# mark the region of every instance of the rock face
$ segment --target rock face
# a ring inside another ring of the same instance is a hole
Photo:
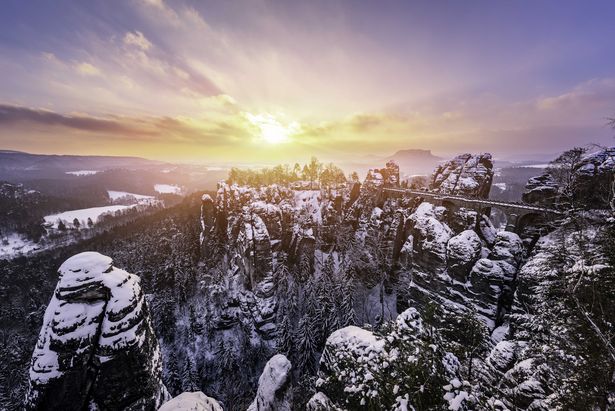
[[[223,409],[216,400],[207,396],[199,391],[197,392],[184,392],[166,403],[157,411],[223,411]]]
[[[573,170],[574,174],[573,189],[576,200],[581,203],[592,208],[609,208],[608,197],[603,194],[610,192],[610,185],[613,180],[613,174],[615,171],[615,147],[609,147],[590,154],[584,157],[577,167]]]
[[[453,235],[452,230],[442,221],[444,211],[444,207],[436,207],[429,203],[422,203],[413,214],[411,214],[408,220],[413,239],[413,261],[418,268],[424,271],[438,270],[446,266],[446,258],[447,244]]]
[[[554,204],[557,198],[559,189],[558,185],[551,175],[551,174],[546,173],[539,176],[530,178],[525,187],[526,191],[522,194],[522,201],[527,203],[548,206]]]
[[[248,411],[290,411],[292,408],[292,391],[290,382],[291,376],[290,372],[291,368],[291,364],[284,355],[277,354],[268,361],[259,380],[259,385],[256,397],[248,409]]]
[[[168,394],[161,380],[161,358],[158,343],[152,327],[147,305],[137,277],[113,266],[111,258],[94,252],[84,252],[67,259],[59,269],[60,279],[46,312],[42,328],[32,358],[30,373],[30,387],[26,402],[28,409],[58,409],[67,410],[98,409],[155,410],[167,399]]]
[[[449,274],[455,279],[461,282],[465,282],[467,280],[466,276],[480,256],[482,248],[482,244],[476,232],[469,230],[465,230],[449,240],[447,244],[447,265]]]
[[[434,173],[432,179],[430,186],[430,190],[445,194],[451,194],[482,198],[488,198],[493,177],[493,170],[492,155],[487,153],[477,155],[467,154],[460,155],[438,167]]]

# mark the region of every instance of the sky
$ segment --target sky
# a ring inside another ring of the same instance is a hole
[[[181,1],[177,0],[43,1],[5,0],[0,6],[0,148],[38,153],[132,155],[169,161],[266,163],[293,162],[315,155],[324,160],[345,160],[389,155],[400,149],[428,149],[443,156],[467,152],[492,152],[496,158],[515,159],[550,156],[575,145],[614,144],[614,132],[606,124],[615,111],[615,2],[573,1],[336,1]]]

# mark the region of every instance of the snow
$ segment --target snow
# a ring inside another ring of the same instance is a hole
[[[26,254],[39,248],[40,246],[33,242],[26,239],[17,233],[12,233],[7,236],[0,238],[0,258],[5,257],[10,257],[21,254]]]
[[[75,171],[69,171],[64,173],[66,174],[78,176],[84,176],[93,175],[98,173],[102,171],[99,170],[79,170]]]
[[[530,165],[525,165],[517,167],[519,168],[532,168],[541,169],[545,169],[551,166],[550,164],[532,164]]]
[[[89,208],[66,211],[61,213],[49,215],[44,217],[45,223],[50,225],[54,228],[57,228],[58,219],[68,224],[71,224],[76,217],[82,224],[82,228],[88,228],[83,226],[83,224],[89,217],[96,224],[101,215],[107,213],[114,213],[118,211],[136,207],[136,205],[112,205],[110,206],[95,207]]]
[[[181,189],[180,187],[176,185],[164,184],[155,184],[154,186],[154,190],[159,193],[164,194],[181,194]]]
[[[280,398],[280,394],[288,384],[290,377],[291,364],[285,356],[281,354],[276,354],[268,361],[259,379],[258,389],[256,397],[249,407],[247,411],[254,411],[266,409],[283,409],[286,404],[290,408],[290,404],[285,403],[284,398]]]
[[[506,183],[503,182],[499,183],[495,183],[492,185],[503,191],[504,191],[508,188],[507,187]]]
[[[137,194],[128,192],[108,190],[108,194],[111,200],[114,201],[126,197],[133,197],[138,201],[142,202],[140,201],[146,200],[143,202],[147,202],[154,199],[154,197],[153,196]]]
[[[490,364],[498,370],[502,372],[509,368],[514,360],[515,352],[515,343],[511,341],[504,340],[497,343],[490,353],[488,359],[489,364]]]
[[[464,262],[469,262],[476,259],[480,253],[481,247],[481,240],[474,230],[465,230],[450,239],[447,245],[447,253],[449,258],[453,257]]]
[[[97,362],[103,363],[112,359],[109,355],[129,347],[142,345],[151,329],[143,312],[145,305],[144,295],[141,291],[139,277],[112,266],[112,259],[96,252],[83,252],[66,260],[58,270],[60,277],[54,293],[46,310],[39,338],[33,354],[30,375],[31,380],[39,384],[43,384],[54,378],[61,376],[70,366],[67,358],[58,361],[58,352],[79,356],[79,352],[66,351],[70,346],[84,348],[96,344]]]
[[[414,222],[415,230],[421,234],[422,240],[422,248],[424,251],[433,252],[440,255],[444,258],[446,251],[446,245],[453,234],[451,229],[445,224],[438,220],[436,213],[437,209],[431,203],[423,202],[419,206],[415,212],[409,218]]]
[[[315,223],[321,224],[322,222],[320,190],[302,190],[298,191],[295,191],[294,200],[296,207],[300,208],[310,216]]]
[[[368,351],[372,350],[377,351],[381,350],[384,346],[384,340],[380,339],[370,331],[361,328],[356,326],[348,326],[335,331],[327,339],[326,345],[334,345],[332,346],[345,345],[355,350],[364,350]]]
[[[503,340],[505,338],[509,331],[509,325],[507,324],[503,324],[494,329],[491,335],[491,340],[496,344]]]
[[[184,392],[161,406],[158,411],[221,411],[223,410],[217,401],[212,398],[207,396],[200,391],[196,392]]]

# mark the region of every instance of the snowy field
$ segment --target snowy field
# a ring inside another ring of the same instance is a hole
[[[64,221],[67,224],[73,225],[71,224],[76,217],[81,223],[86,222],[89,217],[92,221],[95,224],[100,216],[105,213],[113,213],[119,210],[136,207],[136,205],[114,205],[110,206],[97,207],[73,210],[47,216],[43,217],[46,224],[51,224],[53,228],[57,228],[57,224],[58,220]]]
[[[132,197],[140,203],[148,203],[153,200],[155,200],[153,196],[137,194],[128,192],[108,190],[108,194],[111,200],[115,201],[122,198],[128,197]]]
[[[0,257],[4,257],[15,256],[21,254],[25,254],[39,248],[39,246],[31,241],[25,239],[20,235],[16,233],[13,233],[6,237],[0,237]]]
[[[547,168],[551,165],[549,164],[531,164],[533,165],[528,165],[518,166],[521,168],[528,168],[545,169]]]
[[[75,171],[69,171],[64,173],[66,174],[78,176],[82,176],[93,175],[98,173],[101,171],[95,170],[79,170]]]
[[[154,188],[156,192],[163,194],[178,194],[178,196],[181,192],[181,188],[180,187],[176,185],[162,184],[155,184]]]

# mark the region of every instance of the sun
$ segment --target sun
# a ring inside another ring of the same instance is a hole
[[[269,113],[259,114],[246,113],[246,117],[250,123],[258,129],[260,139],[269,144],[280,144],[290,141],[290,137],[299,131],[299,123],[293,122],[286,124],[282,123],[279,118]]]

